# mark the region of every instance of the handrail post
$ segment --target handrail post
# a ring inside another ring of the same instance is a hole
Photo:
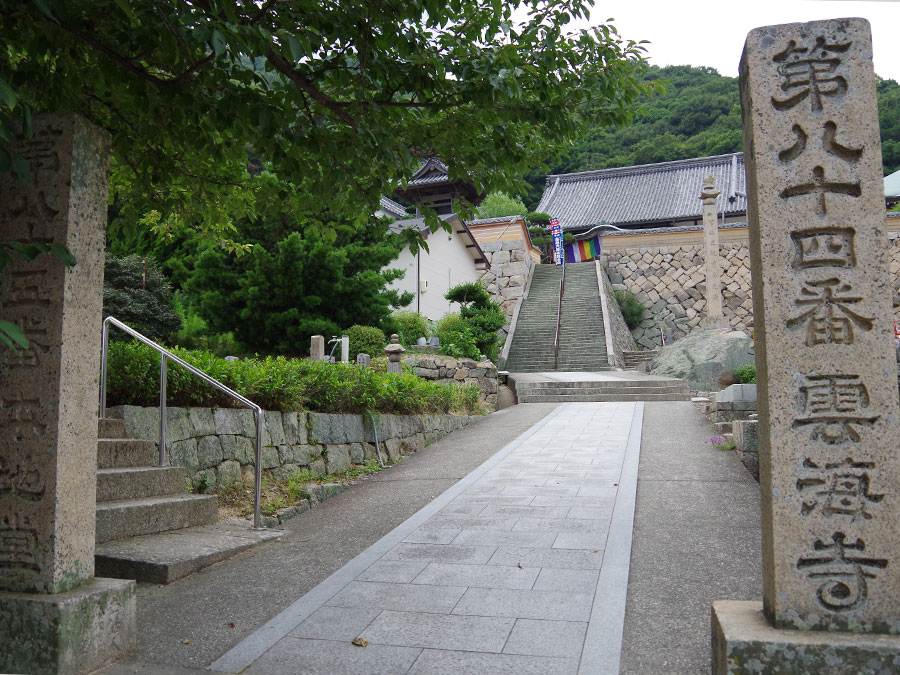
[[[254,529],[262,529],[261,516],[261,489],[262,471],[261,462],[263,411],[259,408],[255,410],[256,424],[255,466],[254,518]]]
[[[107,375],[108,361],[107,361],[109,333],[109,324],[105,320],[102,325],[102,341],[100,391],[100,397],[99,408],[100,418],[106,418],[107,387]]]
[[[166,402],[167,368],[167,358],[165,354],[161,354],[160,377],[160,420],[159,459],[159,467],[166,466]]]

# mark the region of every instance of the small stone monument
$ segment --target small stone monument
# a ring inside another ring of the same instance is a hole
[[[369,354],[359,353],[356,358],[356,364],[367,368],[370,367],[371,362],[371,358]]]
[[[310,359],[313,361],[324,361],[325,357],[325,340],[323,335],[312,335],[310,341]]]
[[[47,252],[29,261],[14,258],[0,274],[0,317],[19,325],[30,343],[29,350],[0,347],[0,630],[0,672],[31,673],[79,673],[92,671],[135,647],[135,586],[133,581],[94,578],[100,339],[108,176],[108,135],[72,113],[36,116],[33,137],[8,146],[30,165],[31,185],[23,186],[12,172],[0,173],[0,230],[4,241],[68,246],[78,263],[69,269]]]
[[[400,363],[401,355],[405,352],[405,348],[399,343],[399,336],[393,333],[390,338],[390,343],[385,348],[385,353],[388,357],[387,372],[399,374],[403,371]]]
[[[349,363],[349,336],[345,335],[341,337],[341,363]]]
[[[701,324],[703,328],[726,328],[728,324],[724,317],[723,311],[721,287],[721,266],[719,246],[716,199],[720,193],[715,189],[715,178],[711,175],[706,175],[703,180],[703,185],[701,194],[703,223],[704,228],[706,289],[706,316]],[[667,339],[667,344],[671,344],[671,339]]]
[[[893,351],[880,141],[869,22],[853,18],[758,28],[749,33],[741,62],[740,77],[747,170],[759,411],[758,435],[763,526],[763,602],[717,601],[713,606],[713,673],[752,672],[829,673],[896,672],[900,661],[900,469],[896,359]]]

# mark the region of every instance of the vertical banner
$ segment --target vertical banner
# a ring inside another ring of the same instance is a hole
[[[564,265],[563,239],[562,232],[557,218],[552,218],[550,222],[551,232],[553,243],[554,260],[556,265]]]

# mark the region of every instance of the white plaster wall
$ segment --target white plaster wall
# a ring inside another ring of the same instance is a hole
[[[449,303],[443,296],[452,287],[462,283],[474,282],[478,278],[473,257],[464,244],[468,239],[447,232],[442,229],[428,236],[427,243],[430,251],[419,250],[421,255],[419,279],[428,281],[428,290],[418,296],[416,265],[416,256],[412,255],[407,248],[403,250],[397,260],[392,263],[389,267],[405,270],[405,278],[393,281],[390,287],[402,291],[410,291],[415,297],[408,309],[418,311],[429,319],[437,320],[449,312],[458,310],[458,305]]]

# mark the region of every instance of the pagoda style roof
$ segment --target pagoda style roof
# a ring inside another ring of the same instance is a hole
[[[545,191],[539,204],[535,210],[558,218],[563,231],[580,231],[604,222],[627,228],[673,225],[702,218],[702,203],[700,197],[704,176],[711,174],[715,177],[715,185],[720,194],[717,200],[717,211],[727,217],[741,217],[747,212],[747,202],[743,152],[723,155],[617,168],[547,176]]]
[[[405,186],[397,188],[394,192],[394,196],[416,204],[425,204],[436,201],[458,197],[462,197],[474,205],[479,205],[485,196],[477,191],[473,182],[462,179],[450,179],[448,166],[437,158],[430,158],[423,162]]]

